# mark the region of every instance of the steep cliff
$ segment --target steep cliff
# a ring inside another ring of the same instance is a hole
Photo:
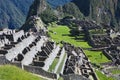
[[[56,7],[65,5],[67,3],[73,1],[71,0],[47,0],[48,4],[49,4],[53,7],[51,8],[56,8]]]
[[[73,16],[77,19],[83,19],[84,17],[84,15],[80,12],[79,7],[74,4],[73,2],[68,2],[70,3],[66,3],[66,4],[62,6],[58,6],[57,8],[58,14],[56,14],[60,16],[57,16],[62,18],[66,16]]]
[[[119,8],[118,7],[120,3],[120,1],[118,0],[73,0],[73,1],[79,8],[82,13],[87,17],[89,17],[89,19],[96,21],[98,23],[103,23],[114,26],[118,26],[118,22],[120,21],[117,22],[118,19],[115,17],[119,12],[118,13]]]

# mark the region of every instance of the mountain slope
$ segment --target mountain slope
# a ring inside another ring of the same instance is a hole
[[[28,19],[32,16],[36,16],[36,15],[40,17],[41,17],[42,21],[47,24],[47,23],[57,20],[56,16],[53,9],[51,7],[47,2],[46,0],[34,0],[33,4],[30,6],[29,12],[27,18]]]
[[[65,4],[72,1],[73,0],[47,0],[48,3],[54,8],[56,8],[57,7]]]
[[[31,4],[33,0],[0,0],[0,28],[6,28],[4,27],[13,29],[16,28],[20,28],[23,23],[24,23],[26,15],[27,15],[28,9]]]
[[[59,0],[47,0],[48,3],[54,8],[62,5],[63,6],[67,4],[65,3],[71,2],[71,1],[78,7],[80,11],[78,12],[81,12],[87,19],[96,21],[98,23],[102,23],[110,25],[115,27],[120,25],[120,14],[119,16],[120,12],[120,0],[63,0],[65,1]],[[72,10],[68,8],[70,12]],[[72,7],[75,8],[76,8],[76,7]]]

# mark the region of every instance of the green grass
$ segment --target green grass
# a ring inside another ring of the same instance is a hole
[[[63,41],[73,44],[78,47],[78,46],[84,48],[91,48],[91,46],[89,46],[87,42],[83,40],[81,40],[81,38],[84,38],[84,35],[79,36],[78,38],[80,38],[79,40],[75,40],[75,37],[70,36],[70,31],[69,33],[70,29],[66,26],[59,26],[57,27],[49,27],[48,29],[54,32],[52,33],[53,32],[49,32],[49,33],[53,40],[55,40],[57,42]],[[53,33],[56,32],[56,34]]]
[[[100,72],[100,71],[97,70],[95,71],[99,78],[99,80],[116,80],[111,77],[108,77]]]
[[[55,58],[53,62],[48,71],[52,72],[55,68],[59,60],[58,58]]]
[[[58,68],[57,73],[61,73],[60,72],[63,66],[65,60],[66,54],[65,54],[62,60],[62,62],[61,62],[59,67]]]
[[[58,80],[64,80],[61,76]]]
[[[0,80],[45,80],[45,79],[35,76],[32,74],[23,70],[18,68],[14,66],[8,65],[4,65],[6,66],[0,66]]]
[[[120,70],[117,69],[115,70],[110,71],[113,73],[111,74],[120,74]]]
[[[107,59],[106,56],[105,57],[102,53],[102,58],[100,54],[103,52],[101,51],[94,51],[84,50],[84,51],[86,55],[90,60],[92,63],[97,63],[98,64],[103,63],[111,61]]]
[[[104,30],[102,29],[93,29],[88,31],[90,32],[88,33],[93,34],[105,34],[106,32],[104,28]]]

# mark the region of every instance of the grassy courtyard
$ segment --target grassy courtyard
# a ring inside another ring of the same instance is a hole
[[[53,62],[48,71],[53,72],[59,60],[58,58],[55,58]]]
[[[30,73],[20,69],[14,66],[8,65],[4,65],[6,66],[0,66],[0,80],[45,80],[45,79],[35,76],[34,75]]]
[[[55,40],[57,42],[64,41],[72,44],[76,46],[78,46],[84,48],[90,48],[92,47],[88,45],[88,43],[83,40],[84,36],[84,35],[79,36],[79,40],[75,40],[75,37],[71,36],[69,31],[71,30],[66,26],[59,26],[57,27],[51,27],[47,28],[50,29],[48,30],[53,32],[50,32],[49,33],[53,40]]]

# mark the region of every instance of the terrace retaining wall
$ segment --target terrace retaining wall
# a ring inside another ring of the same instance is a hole
[[[0,56],[0,65],[2,65],[10,63],[5,57],[6,56]]]
[[[29,72],[34,73],[40,75],[41,75],[48,78],[57,79],[58,77],[58,75],[57,74],[48,72],[39,67],[31,66],[24,66],[24,70],[25,70]]]
[[[103,54],[110,60],[113,60],[112,56],[110,55],[109,54],[106,50],[103,50]]]

